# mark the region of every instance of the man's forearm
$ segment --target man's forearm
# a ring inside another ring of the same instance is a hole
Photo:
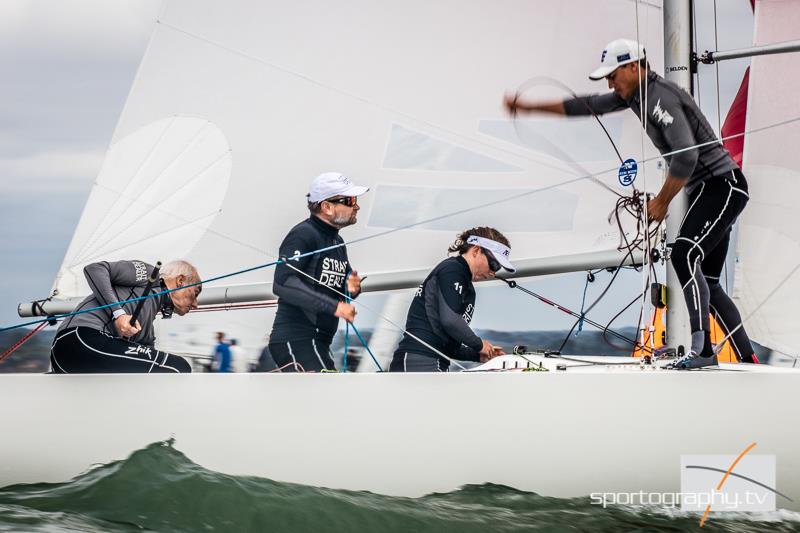
[[[668,206],[671,201],[686,184],[688,182],[688,178],[678,178],[668,173],[666,180],[662,186],[656,198]]]
[[[667,178],[657,196],[647,203],[647,214],[649,219],[659,222],[663,221],[667,215],[670,202],[684,186],[688,182],[688,178],[675,178],[672,174],[668,174]]]
[[[338,301],[330,296],[316,291],[295,276],[289,276],[282,284],[276,280],[273,284],[273,291],[279,298],[291,304],[313,313],[323,313],[333,315],[336,311]]]
[[[515,106],[518,111],[547,113],[559,115],[565,115],[564,105],[563,101],[549,101],[539,102],[525,101],[518,98],[515,101]]]

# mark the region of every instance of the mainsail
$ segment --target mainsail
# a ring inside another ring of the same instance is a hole
[[[791,140],[800,138],[800,123],[792,123],[745,136],[743,158],[744,170],[749,182],[751,199],[741,218],[738,243],[735,295],[750,336],[759,343],[781,352],[793,355],[800,353],[800,332],[794,310],[800,289],[800,275],[793,270],[800,264],[800,226],[796,223],[797,211],[794,199],[800,188],[800,157]],[[796,96],[800,91],[800,54],[794,53],[753,57],[750,72],[747,111],[747,130],[754,130],[800,116],[800,101]],[[754,44],[759,45],[797,39],[797,21],[800,17],[800,4],[796,2],[761,0],[755,3],[755,19]]]
[[[348,242],[409,225],[414,227],[350,246],[351,263],[363,274],[424,271],[440,260],[457,232],[473,225],[495,225],[510,237],[516,262],[613,250],[620,242],[615,226],[606,222],[616,196],[580,173],[607,171],[598,178],[623,193],[616,171],[621,161],[595,120],[527,119],[514,124],[499,106],[504,89],[516,87],[528,77],[547,73],[578,92],[605,91],[605,86],[586,79],[605,43],[622,35],[641,39],[655,71],[663,70],[661,3],[612,0],[598,10],[592,0],[564,2],[430,2],[414,0],[395,6],[365,1],[334,3],[322,1],[285,2],[178,0],[165,2],[113,137],[107,157],[53,286],[59,299],[88,293],[81,269],[91,261],[137,258],[153,262],[180,256],[194,262],[206,278],[273,261],[285,232],[307,215],[304,198],[310,179],[324,171],[337,170],[372,188],[364,200],[359,223],[342,234]],[[623,157],[643,158],[657,155],[631,112],[603,119]],[[272,281],[271,270],[258,270],[224,281],[223,285]],[[646,172],[650,191],[659,187],[661,174],[654,160],[640,166],[638,188]],[[493,205],[423,224],[418,223],[444,214],[499,201]],[[566,96],[544,82],[529,89],[540,95]],[[261,315],[257,330],[266,328]]]

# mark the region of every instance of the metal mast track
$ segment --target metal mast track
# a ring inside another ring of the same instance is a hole
[[[691,0],[665,0],[663,6],[665,79],[672,81],[692,94],[691,53],[691,25]],[[677,350],[679,343],[688,341],[691,336],[688,311],[684,302],[680,283],[671,262],[667,261],[667,272],[668,301],[666,321],[668,346]],[[686,192],[682,190],[673,199],[669,207],[670,216],[666,220],[667,242],[671,243],[675,241],[688,206],[688,200]]]

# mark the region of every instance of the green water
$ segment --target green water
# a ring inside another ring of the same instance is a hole
[[[713,515],[703,529],[698,528],[699,516],[666,509],[603,508],[590,503],[588,498],[558,499],[496,485],[471,485],[452,492],[415,498],[390,497],[371,493],[327,489],[273,481],[262,478],[224,475],[195,464],[168,442],[156,443],[133,453],[129,458],[98,467],[66,483],[14,485],[0,489],[0,531],[39,532],[98,532],[108,533],[142,531],[175,532],[422,532],[429,533],[602,531],[703,531],[707,532],[800,531],[800,514],[781,511],[756,515]]]

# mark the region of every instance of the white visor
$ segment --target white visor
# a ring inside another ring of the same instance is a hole
[[[470,236],[467,241],[467,244],[476,245],[489,250],[504,269],[512,273],[513,273],[517,270],[510,261],[510,248],[501,243],[485,238],[477,236]]]

